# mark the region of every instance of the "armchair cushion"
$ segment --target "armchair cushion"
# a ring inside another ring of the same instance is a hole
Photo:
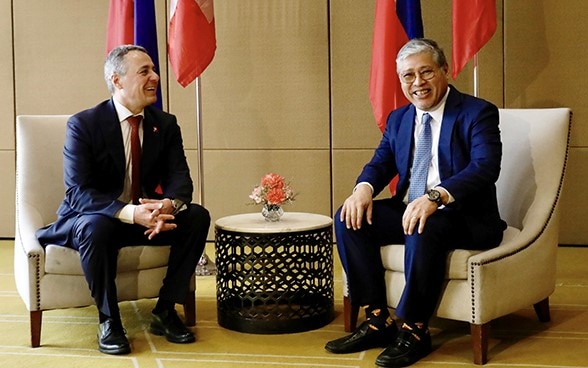
[[[167,262],[170,246],[129,246],[120,249],[118,258],[117,269],[119,273],[163,267],[167,267]],[[51,274],[74,275],[83,275],[79,254],[76,250],[66,247],[55,245],[48,245],[45,249],[45,272]]]

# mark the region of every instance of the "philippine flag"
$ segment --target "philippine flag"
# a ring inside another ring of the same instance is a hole
[[[110,0],[106,42],[106,54],[116,47],[121,45],[130,44],[140,45],[146,49],[154,64],[159,74],[159,63],[157,39],[155,7],[154,0]],[[162,99],[160,86],[158,84],[157,95],[157,100],[153,105],[162,110]]]
[[[408,103],[402,92],[396,69],[396,55],[400,48],[410,39],[423,37],[423,27],[420,0],[376,0],[376,7],[372,51],[372,57],[370,79],[370,99],[377,124],[382,132],[385,128],[387,116],[393,110]]]

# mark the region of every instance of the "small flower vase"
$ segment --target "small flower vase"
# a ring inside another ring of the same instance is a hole
[[[283,208],[279,205],[271,204],[265,204],[263,207],[261,212],[266,221],[271,222],[275,222],[280,221],[280,219],[284,213]]]

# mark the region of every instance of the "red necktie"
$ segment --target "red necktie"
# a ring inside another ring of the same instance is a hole
[[[143,116],[132,116],[127,119],[131,127],[131,164],[132,168],[131,177],[131,195],[133,204],[139,204],[139,199],[142,193],[141,188],[141,146],[139,134],[139,126]]]

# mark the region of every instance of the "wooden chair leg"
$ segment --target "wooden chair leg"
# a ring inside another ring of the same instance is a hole
[[[30,311],[30,323],[31,343],[31,347],[35,348],[40,346],[41,328],[42,324],[42,310],[36,311]]]
[[[478,365],[483,365],[487,362],[488,340],[490,325],[489,323],[479,325],[475,324],[470,324],[472,338],[473,356],[474,363]]]
[[[184,303],[184,310],[185,324],[190,327],[195,326],[196,322],[196,314],[195,291],[190,291],[188,294]]]
[[[549,298],[546,298],[541,301],[535,304],[534,303],[534,308],[540,322],[548,322],[552,319],[550,317]]]
[[[357,322],[359,311],[359,306],[353,305],[349,297],[344,295],[343,304],[343,310],[344,326],[345,332],[351,332],[355,330],[357,326]]]

